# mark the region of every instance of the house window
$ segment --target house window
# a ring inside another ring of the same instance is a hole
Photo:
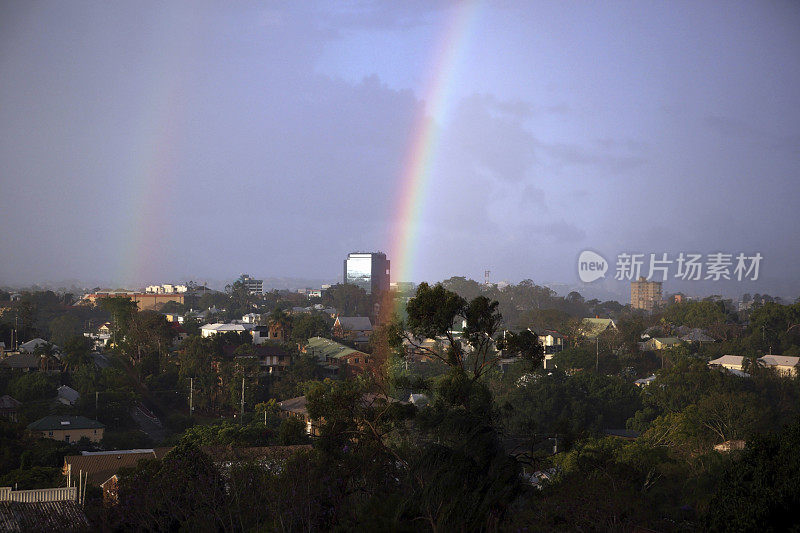
[[[49,437],[53,437],[54,434],[53,431],[49,431],[48,434]]]
[[[69,443],[70,441],[70,435],[65,435],[65,442]]]
[[[354,359],[355,364],[358,364],[359,363],[359,359],[357,358]]]

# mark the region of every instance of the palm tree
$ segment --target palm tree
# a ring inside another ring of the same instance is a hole
[[[292,318],[283,310],[279,308],[275,308],[268,318],[269,328],[269,339],[278,339],[284,342],[289,339],[292,323]]]

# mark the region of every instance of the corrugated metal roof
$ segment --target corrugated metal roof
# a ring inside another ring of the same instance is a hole
[[[170,451],[171,447],[163,447],[145,451],[122,450],[120,451],[93,455],[65,456],[64,472],[68,472],[68,466],[71,465],[72,475],[76,476],[81,471],[88,474],[89,482],[99,485],[123,468],[135,467],[139,461],[146,459],[160,459]]]
[[[0,502],[0,530],[12,532],[47,531],[51,532],[84,531],[89,528],[89,522],[83,510],[77,502],[71,501],[58,501],[56,502],[40,502],[32,503],[10,502]]]
[[[328,359],[337,359],[348,356],[354,353],[360,355],[367,356],[369,355],[332,340],[319,337],[314,337],[308,340],[307,345],[306,352],[315,355],[319,360],[324,361]]]

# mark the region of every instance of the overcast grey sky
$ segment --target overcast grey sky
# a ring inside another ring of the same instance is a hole
[[[763,281],[795,297],[799,292],[800,238],[800,2],[487,2],[477,4],[450,80],[450,95],[443,109],[429,109],[425,89],[438,44],[462,4],[419,2],[4,2],[0,6],[0,285],[75,278],[132,284],[252,275],[335,278],[348,251],[389,249],[395,226],[396,196],[419,112],[432,111],[441,135],[417,234],[418,254],[410,274],[416,282],[462,275],[480,279],[487,268],[495,279],[576,283],[576,256],[588,247],[613,260],[618,252],[761,252]]]

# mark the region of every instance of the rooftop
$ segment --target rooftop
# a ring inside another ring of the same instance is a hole
[[[40,419],[29,425],[27,428],[33,431],[48,431],[70,429],[95,429],[106,428],[103,424],[82,416],[52,415]]]
[[[332,340],[320,337],[313,337],[308,340],[307,345],[306,352],[316,356],[318,360],[323,361],[330,359],[337,359],[354,354],[368,355]]]

